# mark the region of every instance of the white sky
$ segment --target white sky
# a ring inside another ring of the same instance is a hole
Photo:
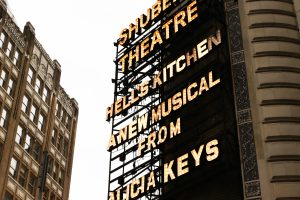
[[[99,0],[7,0],[20,28],[22,31],[26,22],[30,21],[35,28],[36,37],[49,55],[52,60],[57,59],[62,67],[61,84],[69,95],[77,100],[79,104],[79,117],[75,149],[70,196],[69,200],[105,200],[107,197],[109,154],[106,150],[111,127],[104,119],[106,107],[112,103],[113,99],[113,85],[110,80],[114,75],[114,68],[115,48],[112,43],[116,41],[121,30],[125,28],[157,1],[155,0],[111,0],[107,1]]]

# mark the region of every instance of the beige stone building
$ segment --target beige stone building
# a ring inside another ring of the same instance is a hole
[[[300,199],[300,73],[300,0],[239,0],[226,2],[226,11],[228,16],[229,34],[235,91],[237,101],[236,105],[240,140],[245,199],[286,200]],[[242,142],[244,134],[242,127],[244,123],[252,124],[253,130]],[[247,81],[242,83],[237,81],[241,76],[245,76]],[[249,95],[249,99],[245,97],[238,98],[241,93]]]
[[[78,105],[75,99],[69,97],[60,84],[61,67],[57,60],[52,60],[35,36],[35,28],[28,22],[22,32],[18,27],[12,14],[8,9],[6,1],[0,1],[0,200],[32,200],[36,199],[51,200],[67,200],[69,195],[76,130],[78,115]]]

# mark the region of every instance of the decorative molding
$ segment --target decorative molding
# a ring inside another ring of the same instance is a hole
[[[300,117],[268,117],[267,119],[266,117],[262,123],[264,124],[275,123],[300,123]]]
[[[266,36],[262,37],[254,37],[252,41],[252,43],[265,42],[275,41],[278,42],[287,42],[291,43],[300,44],[300,40],[298,39],[288,37],[278,36]]]
[[[248,14],[248,15],[263,14],[278,14],[287,16],[296,17],[295,13],[293,12],[288,11],[284,10],[276,9],[260,9],[258,10],[250,10]]]
[[[272,155],[274,156],[270,156],[268,160],[268,162],[275,162],[290,161],[300,161],[300,155]]]
[[[298,135],[277,135],[273,136],[268,136],[265,141],[266,143],[273,142],[300,142],[300,136]]]
[[[259,105],[263,106],[278,105],[291,105],[300,106],[300,100],[292,99],[273,99],[269,100],[263,100],[261,104]]]
[[[254,55],[254,57],[267,57],[274,56],[285,57],[300,58],[300,54],[298,53],[293,52],[281,51],[264,51],[260,52],[256,52]]]
[[[283,66],[270,66],[266,67],[259,67],[256,71],[256,73],[269,72],[287,72],[300,73],[300,68],[295,67]]]
[[[246,2],[260,2],[269,1],[282,2],[286,3],[293,4],[293,0],[246,0]]]
[[[259,28],[283,28],[299,31],[298,27],[295,25],[283,23],[271,22],[267,22],[265,23],[255,23],[249,26],[251,27],[248,28],[252,29]]]
[[[300,89],[300,84],[296,83],[279,82],[278,82],[275,82],[271,83],[261,83],[258,88],[259,89],[275,88],[291,88]]]
[[[22,33],[18,27],[13,21],[11,18],[7,17],[6,16],[5,21],[4,28],[6,28],[6,30],[10,32],[12,37],[15,41],[20,46],[23,48],[25,47],[25,41]]]
[[[245,199],[254,199],[261,200],[261,191],[259,178],[258,167],[252,120],[248,87],[246,66],[244,53],[243,40],[242,36],[238,5],[237,1],[225,0],[227,29],[231,60],[232,75],[236,110],[237,122],[237,126],[239,137],[240,152],[244,190]]]
[[[280,176],[273,176],[271,180],[271,183],[286,182],[300,182],[300,176],[298,175],[284,175]]]
[[[38,48],[42,54],[46,59],[47,61],[51,66],[52,67],[55,69],[55,66],[52,60],[48,54],[38,40],[35,38],[35,44]]]

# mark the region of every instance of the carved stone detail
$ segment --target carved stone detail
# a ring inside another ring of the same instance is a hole
[[[246,199],[261,199],[261,192],[258,169],[256,150],[254,137],[253,126],[250,108],[250,103],[248,87],[246,67],[244,53],[243,40],[242,36],[238,5],[236,1],[229,0],[225,0],[225,6],[227,21],[227,29],[231,60],[232,73],[233,77],[233,84],[234,88],[237,119],[237,123],[239,138],[241,157],[243,177],[244,187],[244,192]]]
[[[4,28],[6,28],[6,30],[10,32],[12,37],[19,46],[23,48],[25,47],[25,40],[24,40],[22,32],[20,31],[17,25],[13,22],[11,18],[7,17],[5,20],[5,24]]]

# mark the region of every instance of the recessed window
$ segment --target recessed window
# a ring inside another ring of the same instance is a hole
[[[7,47],[5,53],[9,58],[10,56],[10,54],[12,50],[13,45],[12,42],[9,41],[7,45]]]
[[[41,93],[42,85],[41,87],[42,82],[40,78],[38,76],[35,82],[35,91],[40,94]]]
[[[30,112],[29,117],[32,122],[35,122],[36,117],[38,112],[37,111],[37,107],[34,103],[31,107],[31,108]]]
[[[11,176],[15,178],[16,176],[16,172],[18,164],[18,162],[13,156],[10,163],[9,173]]]
[[[8,84],[7,89],[7,93],[11,96],[13,96],[15,85],[15,80],[12,78],[10,78]]]
[[[22,104],[21,109],[23,112],[28,114],[30,105],[29,104],[29,98],[25,95],[24,95]]]
[[[14,54],[13,60],[13,64],[18,66],[18,63],[20,55],[20,52],[17,48]]]
[[[45,118],[44,114],[40,113],[39,115],[38,122],[38,128],[41,132],[42,131],[44,130],[45,122]]]
[[[7,79],[8,75],[7,71],[3,69],[1,72],[0,81],[0,86],[3,87],[4,87]]]
[[[25,187],[26,183],[26,181],[28,174],[28,169],[23,163],[20,167],[18,179],[19,184],[24,187]]]
[[[9,116],[9,112],[7,108],[4,107],[1,114],[0,123],[0,127],[5,128],[3,129],[7,130],[8,120]]]
[[[33,83],[34,71],[31,67],[30,67],[28,71],[27,80],[28,83],[32,84]]]
[[[2,32],[1,31],[0,38],[0,47],[3,48],[5,41],[6,35]]]

